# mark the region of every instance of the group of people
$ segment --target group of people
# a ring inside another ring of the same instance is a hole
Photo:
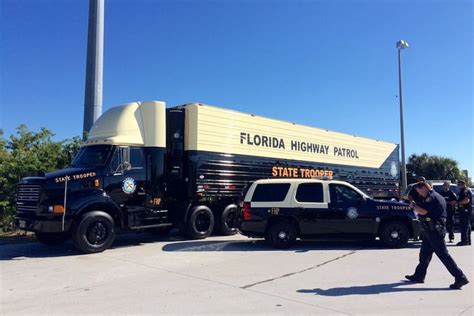
[[[449,286],[452,289],[460,289],[469,282],[466,276],[456,263],[449,253],[445,243],[445,237],[447,230],[450,243],[454,241],[454,214],[456,205],[458,205],[460,219],[461,241],[456,245],[465,246],[471,244],[471,226],[470,228],[472,195],[464,181],[458,181],[459,192],[457,197],[450,189],[450,185],[447,181],[443,186],[443,192],[438,194],[422,176],[409,193],[410,206],[417,214],[423,228],[422,240],[422,244],[420,249],[419,262],[413,275],[406,275],[405,278],[412,282],[419,283],[424,283],[425,278],[429,264],[432,258],[434,252],[455,279],[455,282]]]
[[[457,196],[450,188],[449,182],[443,182],[443,190],[440,194],[445,198],[447,205],[447,212],[446,225],[448,233],[449,242],[452,243],[454,240],[454,218],[456,209],[456,205],[459,213],[461,241],[456,244],[459,246],[464,246],[471,245],[471,214],[472,210],[471,206],[472,200],[472,195],[470,191],[466,186],[464,181],[458,181],[459,192]]]

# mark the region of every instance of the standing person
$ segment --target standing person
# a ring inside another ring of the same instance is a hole
[[[446,202],[447,206],[447,211],[446,226],[448,234],[449,241],[451,244],[454,240],[454,223],[455,207],[457,203],[457,198],[456,194],[452,191],[450,189],[450,183],[446,181],[443,184],[443,191],[439,193],[441,194],[439,195],[443,196]]]
[[[459,289],[463,286],[469,283],[468,279],[457,265],[454,260],[450,255],[447,249],[444,238],[446,233],[445,221],[446,219],[446,203],[443,197],[437,193],[425,182],[420,182],[415,185],[417,192],[423,200],[419,205],[412,201],[410,205],[418,215],[423,227],[423,234],[419,257],[419,262],[413,275],[406,275],[405,278],[412,282],[419,283],[423,283],[427,272],[427,269],[432,258],[433,253],[435,253],[451,274],[455,278],[455,282],[449,286],[452,289]]]
[[[458,199],[460,224],[461,240],[457,245],[462,246],[471,245],[471,214],[472,210],[471,206],[472,200],[472,194],[466,186],[463,180],[458,181],[459,193]]]

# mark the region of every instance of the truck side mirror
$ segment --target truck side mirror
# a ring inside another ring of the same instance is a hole
[[[132,166],[128,161],[124,161],[123,166],[124,170],[127,171],[131,170]]]

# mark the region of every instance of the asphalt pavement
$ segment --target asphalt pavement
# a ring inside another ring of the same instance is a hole
[[[449,290],[453,279],[438,259],[434,257],[424,284],[413,284],[403,281],[403,275],[412,273],[418,260],[419,242],[412,242],[405,249],[386,249],[377,243],[346,241],[299,241],[293,249],[283,251],[271,249],[262,241],[239,236],[215,237],[194,241],[184,240],[177,236],[159,237],[141,234],[126,234],[119,236],[113,248],[99,254],[83,255],[77,252],[70,243],[57,247],[47,247],[36,242],[0,245],[0,315],[28,314],[80,315],[89,314],[170,314],[174,315],[193,314],[207,315],[240,314],[338,315],[474,315],[473,281],[461,290]],[[449,251],[469,278],[474,281],[472,247],[458,247],[449,245]]]

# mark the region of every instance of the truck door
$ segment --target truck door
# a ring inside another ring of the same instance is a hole
[[[113,200],[125,213],[128,220],[128,226],[131,228],[154,223],[147,221],[146,203],[147,197],[147,176],[144,149],[140,147],[116,147],[116,149],[109,164],[109,173],[105,180],[106,181],[105,190]]]
[[[329,184],[330,201],[329,206],[330,213],[329,219],[335,233],[352,234],[371,234],[375,233],[376,223],[372,210],[368,209],[364,198],[357,192],[348,186],[341,184]]]

